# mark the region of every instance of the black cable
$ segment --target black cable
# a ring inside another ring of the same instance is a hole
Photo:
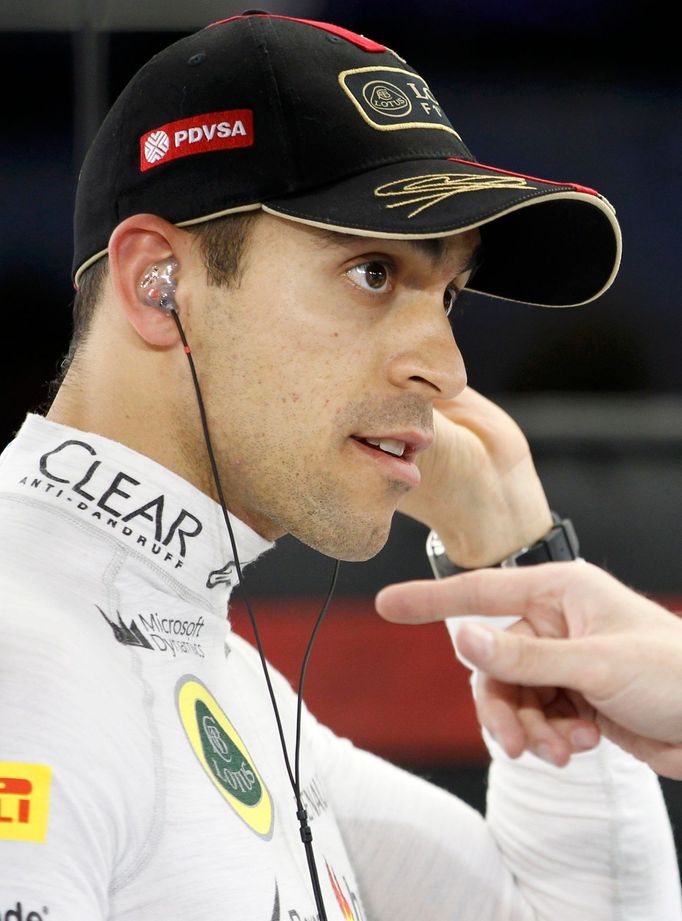
[[[315,623],[303,659],[299,682],[297,709],[295,763],[295,788],[300,790],[300,774],[299,770],[301,729],[301,717],[303,694],[303,686],[308,662],[317,633],[331,601],[335,588],[339,569],[340,561],[336,559],[331,582],[326,599]]]
[[[340,562],[336,559],[331,582],[327,596],[314,625],[304,656],[299,680],[295,742],[295,777],[294,792],[296,799],[301,838],[305,849],[316,904],[319,916],[319,921],[327,921],[326,913],[312,848],[312,834],[307,821],[307,813],[302,803],[300,795],[300,759],[301,721],[303,694],[303,688],[307,666],[314,640],[331,601],[336,584]]]
[[[327,921],[326,913],[312,847],[312,833],[307,820],[307,814],[301,799],[299,763],[300,763],[301,722],[304,680],[313,644],[320,626],[331,602],[336,585],[340,562],[336,559],[331,581],[325,600],[314,625],[303,659],[298,687],[295,744],[295,774],[291,767],[282,724],[256,620],[249,597],[244,589],[242,571],[235,540],[224,496],[210,436],[204,403],[191,350],[178,314],[174,307],[169,305],[168,309],[174,318],[189,364],[199,409],[205,442],[215,484],[231,544],[237,574],[253,631],[275,717],[286,768],[294,794],[301,838],[306,854],[319,921]]]

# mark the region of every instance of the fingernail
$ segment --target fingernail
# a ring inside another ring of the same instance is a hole
[[[595,744],[595,739],[594,734],[591,730],[584,728],[579,728],[570,733],[570,737],[571,743],[574,748],[584,751],[593,748]]]

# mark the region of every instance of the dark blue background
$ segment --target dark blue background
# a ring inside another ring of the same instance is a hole
[[[316,17],[333,21],[388,44],[423,73],[470,148],[481,161],[543,177],[575,181],[597,188],[615,205],[623,228],[624,252],[621,273],[610,291],[593,305],[559,312],[499,303],[479,296],[465,297],[453,321],[473,385],[488,394],[548,391],[681,393],[679,286],[682,140],[680,55],[667,53],[667,25],[638,5],[606,2],[520,3],[433,2],[415,7],[382,0],[371,2],[321,2]],[[70,321],[71,212],[75,178],[86,138],[74,108],[74,87],[84,80],[73,55],[77,40],[69,33],[0,33],[4,125],[0,137],[0,295],[5,313],[7,343],[0,399],[0,424],[7,433],[22,417],[27,404],[39,404],[68,341]],[[147,56],[182,34],[175,32],[119,32],[99,38],[107,53],[101,93],[108,103]],[[287,15],[285,3],[269,9]]]

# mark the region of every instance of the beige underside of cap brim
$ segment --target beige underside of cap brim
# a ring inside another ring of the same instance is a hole
[[[493,215],[485,220],[479,221],[450,230],[420,234],[412,232],[376,232],[361,228],[307,219],[281,212],[269,205],[255,203],[222,210],[185,221],[177,222],[176,226],[185,227],[207,222],[231,214],[241,213],[260,209],[271,215],[309,226],[345,234],[383,239],[407,240],[414,239],[428,239],[452,236],[481,226],[515,211],[548,201],[569,199],[583,201],[602,211],[610,222],[616,241],[616,256],[611,273],[601,289],[587,300],[560,306],[565,307],[578,306],[591,302],[601,296],[612,284],[619,270],[622,254],[622,234],[615,216],[615,210],[605,198],[590,194],[578,192],[561,192],[537,197],[514,205]],[[97,253],[80,266],[75,275],[74,283],[77,289],[79,279],[84,271],[107,253],[106,249]],[[496,300],[507,300],[516,302],[512,299],[494,295]],[[539,303],[534,306],[558,307]],[[477,291],[474,287],[468,290]]]

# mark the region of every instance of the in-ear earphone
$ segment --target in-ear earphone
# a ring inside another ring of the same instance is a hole
[[[175,259],[171,258],[163,262],[152,265],[139,282],[139,287],[145,291],[144,301],[148,305],[162,310],[166,312],[176,311],[175,295],[177,286],[174,275],[179,267],[178,263]]]

